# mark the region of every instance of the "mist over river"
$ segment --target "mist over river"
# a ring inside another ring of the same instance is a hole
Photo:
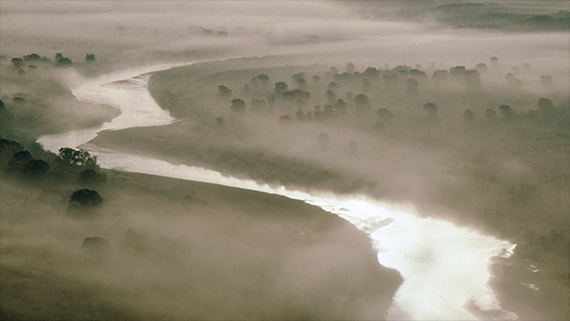
[[[370,237],[373,248],[377,251],[380,264],[395,269],[401,273],[404,282],[398,291],[386,318],[392,320],[425,320],[430,319],[465,320],[481,318],[490,319],[518,319],[516,314],[502,310],[487,283],[490,277],[490,257],[508,258],[516,246],[507,241],[480,234],[475,230],[459,227],[442,220],[419,217],[412,206],[405,207],[384,204],[362,195],[337,195],[322,193],[315,195],[288,189],[261,185],[252,180],[239,179],[226,176],[211,170],[190,166],[173,164],[157,159],[129,154],[119,151],[104,149],[88,143],[99,131],[123,129],[133,127],[168,125],[175,121],[168,112],[161,109],[151,97],[146,87],[150,76],[150,72],[166,69],[174,65],[156,65],[122,71],[89,80],[72,88],[73,94],[80,100],[110,105],[120,109],[121,115],[100,127],[54,135],[43,136],[38,140],[46,149],[55,152],[62,147],[82,147],[98,158],[98,162],[102,168],[155,175],[216,184],[285,196],[312,204],[347,220]]]

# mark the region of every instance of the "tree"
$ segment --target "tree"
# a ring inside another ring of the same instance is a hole
[[[68,58],[63,56],[62,53],[56,53],[55,56],[56,65],[59,66],[64,66],[71,65],[72,63],[71,59]]]
[[[88,54],[90,53],[86,54],[85,58],[86,62],[89,62],[87,63],[95,61],[95,55],[93,54]]]
[[[305,73],[299,72],[301,73],[297,73],[291,76],[294,80],[298,87],[299,86],[301,88],[305,88],[307,85],[307,83],[305,79]]]
[[[501,114],[504,117],[508,119],[510,119],[514,116],[514,112],[509,105],[500,105],[499,108],[499,110]]]
[[[288,90],[288,85],[284,82],[277,82],[276,84],[275,82],[275,87],[274,92],[277,94],[282,94]]]
[[[91,208],[100,206],[103,202],[101,197],[97,191],[88,189],[80,189],[82,190],[77,190],[72,193],[70,197],[70,203],[83,207]]]
[[[217,126],[221,127],[225,126],[225,122],[224,118],[220,117],[218,117],[217,116],[216,121]]]
[[[497,57],[491,57],[490,60],[493,67],[497,67],[499,65],[499,61]]]
[[[470,109],[466,109],[463,114],[463,118],[465,122],[471,122],[475,120],[475,115]]]
[[[268,75],[264,74],[261,74],[256,77],[259,81],[260,81],[262,85],[265,85],[269,83],[270,77]]]
[[[467,85],[471,86],[472,88],[477,89],[481,87],[481,80],[479,71],[475,69],[471,69],[466,71],[465,76],[465,80]]]
[[[7,168],[10,172],[21,172],[27,164],[28,162],[32,160],[32,156],[29,151],[25,150],[18,152],[14,154],[8,163]]]
[[[26,61],[41,61],[42,59],[40,55],[33,53],[28,55],[27,55],[22,58]]]
[[[454,66],[449,69],[449,75],[453,77],[460,77],[464,75],[467,71],[466,67],[462,66]]]
[[[343,115],[346,114],[347,104],[343,99],[338,99],[334,106],[334,108],[337,114]]]
[[[22,171],[26,176],[34,178],[38,178],[43,176],[47,174],[50,168],[49,164],[45,161],[40,159],[34,159],[29,161],[25,164],[25,165]]]
[[[318,84],[320,82],[321,78],[320,76],[316,75],[314,75],[312,79],[313,79],[313,83],[316,84]]]
[[[334,103],[337,98],[336,99],[336,95],[335,92],[331,90],[327,90],[326,95],[328,102],[333,103]]]
[[[428,112],[429,117],[433,120],[437,119],[438,113],[438,106],[434,103],[428,102],[423,105],[423,109]]]
[[[92,185],[96,185],[105,183],[107,179],[105,174],[97,172],[96,170],[92,169],[85,169],[87,170],[83,170],[80,174],[79,181],[84,184]]]
[[[353,73],[355,70],[355,65],[352,63],[348,63],[346,67],[345,68],[345,72],[348,73]]]
[[[16,57],[11,59],[11,63],[17,68],[20,68],[26,65],[23,59]]]
[[[218,88],[218,90],[220,94],[220,96],[224,97],[228,97],[232,95],[232,93],[231,89],[223,85],[219,85]]]
[[[65,163],[71,165],[79,166],[93,169],[98,167],[97,164],[97,157],[95,156],[91,157],[88,151],[81,149],[77,150],[70,148],[65,147],[60,149],[58,154],[61,160]]]
[[[368,97],[364,94],[357,94],[354,98],[354,102],[356,107],[361,111],[367,110],[370,106],[370,101]]]
[[[540,98],[537,103],[540,110],[544,115],[550,115],[554,114],[555,109],[554,108],[553,102],[551,99],[545,98]]]
[[[372,88],[372,83],[370,79],[366,78],[365,77],[362,81],[362,83],[363,87],[362,87],[364,92],[370,92]]]
[[[369,67],[364,71],[364,75],[368,78],[373,79],[378,79],[380,74],[380,71],[377,69],[373,67]]]
[[[484,73],[487,72],[488,68],[486,64],[482,63],[478,63],[475,67],[475,69],[479,71],[480,73]]]
[[[107,250],[109,247],[109,241],[106,239],[99,237],[87,237],[83,240],[82,244],[82,248],[89,251],[97,253],[100,252]]]
[[[491,109],[487,109],[485,112],[485,115],[486,119],[491,120],[495,120],[497,116],[496,117],[496,113],[495,111]]]
[[[434,80],[441,83],[447,81],[448,75],[448,71],[446,70],[435,70],[432,76],[430,77]]]
[[[11,158],[14,154],[23,150],[23,146],[19,143],[18,142],[5,139],[0,139],[0,156],[2,160]]]
[[[306,120],[306,116],[301,109],[302,108],[298,108],[298,109],[296,113],[297,119],[302,122]]]
[[[264,99],[258,99],[254,98],[253,100],[252,98],[251,105],[253,109],[255,109],[259,110],[265,107],[266,107],[267,103],[268,102]]]
[[[307,102],[310,98],[310,93],[305,91],[301,89],[295,89],[293,90],[284,92],[283,94],[283,98],[287,100],[294,101],[302,101]]]
[[[335,91],[335,92],[340,89],[340,87],[339,83],[335,82],[330,82],[328,86],[328,90]]]
[[[230,109],[237,112],[244,112],[246,108],[245,102],[243,100],[239,99],[232,99]]]
[[[406,93],[410,95],[417,95],[419,91],[418,89],[419,87],[418,81],[414,78],[410,78],[406,79],[407,88],[406,89]]]
[[[540,76],[542,85],[546,88],[549,89],[552,87],[552,77],[549,75],[542,75]]]
[[[381,121],[388,121],[394,118],[393,114],[386,108],[379,108],[376,112],[376,114]]]

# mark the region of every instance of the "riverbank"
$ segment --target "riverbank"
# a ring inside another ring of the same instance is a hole
[[[3,179],[1,196],[2,242],[2,317],[7,320],[23,318],[76,320],[88,318],[109,319],[226,319],[230,318],[249,319],[303,318],[320,319],[382,319],[401,280],[397,272],[380,266],[367,237],[347,222],[316,207],[278,196],[208,184],[137,174],[107,171],[109,180],[105,186],[98,189],[105,203],[92,219],[82,220],[66,216],[67,200],[75,186],[56,184],[29,186]],[[80,247],[85,237],[101,237],[108,240],[110,247],[105,253],[89,254]]]
[[[568,177],[567,137],[563,128],[559,133],[552,128],[525,121],[513,123],[476,124],[470,127],[454,131],[419,128],[418,137],[393,130],[379,140],[372,142],[370,149],[384,150],[384,155],[377,156],[372,164],[362,161],[368,149],[360,144],[359,159],[344,160],[345,156],[337,152],[343,147],[332,140],[330,149],[336,152],[303,154],[297,151],[283,156],[289,145],[286,140],[266,142],[259,140],[270,126],[272,135],[285,131],[289,142],[302,141],[314,151],[319,148],[305,141],[307,136],[317,136],[324,126],[314,125],[316,129],[308,135],[309,128],[296,125],[266,125],[254,115],[239,118],[226,113],[230,120],[226,129],[217,128],[212,116],[225,108],[215,104],[209,122],[203,108],[212,98],[199,98],[187,106],[184,99],[176,100],[176,106],[169,103],[168,97],[179,97],[171,86],[167,96],[162,89],[175,82],[179,88],[192,87],[192,82],[181,82],[179,78],[192,79],[192,67],[160,73],[152,77],[149,86],[151,92],[164,109],[180,112],[179,107],[184,107],[186,113],[200,116],[201,122],[182,122],[169,126],[133,129],[100,135],[94,142],[100,146],[164,159],[174,162],[232,172],[239,177],[250,177],[262,182],[289,183],[283,179],[307,177],[300,172],[289,172],[286,163],[320,164],[319,169],[333,175],[320,175],[323,180],[311,179],[306,188],[342,190],[364,190],[387,201],[412,202],[423,215],[443,218],[461,225],[473,227],[519,244],[511,260],[503,263],[506,270],[528,271],[533,266],[541,266],[541,272],[532,276],[517,272],[507,279],[500,275],[491,283],[501,301],[506,303],[505,309],[516,312],[521,319],[562,319],[569,315],[568,298],[568,182],[562,178]],[[197,72],[201,88],[210,88],[210,96],[214,96],[215,81],[205,73]],[[267,171],[271,175],[259,174],[257,163],[266,163],[271,157],[279,161],[268,162],[277,166]],[[224,145],[234,151],[231,157],[209,158]],[[345,178],[366,177],[355,184]],[[394,153],[403,155],[396,160],[384,156]],[[237,70],[227,74],[236,78]],[[544,289],[539,295],[533,287]],[[429,186],[415,182],[432,182]],[[257,154],[251,146],[263,151]],[[177,146],[168,146],[173,139]],[[241,162],[224,163],[233,159]],[[423,161],[410,163],[410,159]],[[223,74],[215,74],[224,80]]]

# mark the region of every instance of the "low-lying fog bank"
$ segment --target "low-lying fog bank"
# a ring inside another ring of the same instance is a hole
[[[67,210],[67,199],[77,184],[50,184],[33,187],[3,179],[0,205],[2,214],[1,272],[2,296],[0,311],[3,320],[30,319],[80,320],[85,319],[121,320],[172,319],[180,320],[197,319],[381,319],[390,305],[392,296],[401,282],[398,272],[380,267],[366,237],[345,221],[315,207],[282,197],[206,184],[180,181],[150,176],[107,172],[109,178],[106,186],[98,188],[104,204],[87,218],[73,217]],[[104,238],[105,243],[86,247],[86,237]]]
[[[155,178],[117,174],[102,191],[104,205],[98,218],[86,221],[65,216],[71,191],[84,185],[66,185],[57,177],[62,171],[34,140],[39,136],[100,125],[118,114],[116,108],[76,101],[67,88],[122,68],[249,56],[253,58],[181,68],[155,74],[150,81],[152,95],[164,110],[181,121],[169,126],[141,128],[102,133],[93,142],[104,147],[207,168],[277,186],[313,191],[360,192],[389,203],[412,203],[423,216],[436,217],[518,243],[512,259],[495,265],[491,284],[503,308],[527,320],[569,319],[569,176],[570,87],[567,1],[504,1],[499,3],[439,1],[360,2],[314,1],[306,3],[276,1],[140,2],[0,1],[0,131],[3,147],[15,147],[4,139],[22,141],[25,151],[15,160],[1,158],[2,166],[47,175],[49,183],[26,186],[14,178],[1,181],[2,318],[102,319],[181,318],[190,314],[200,318],[333,318],[377,318],[387,307],[399,280],[392,271],[367,270],[371,253],[363,235],[356,236],[364,266],[351,262],[353,250],[335,238],[337,232],[355,233],[348,225],[318,222],[333,229],[318,234],[333,245],[305,242],[304,220],[285,223],[235,213],[233,208],[274,213],[274,201],[295,213],[300,203],[228,190],[167,181],[154,188]],[[273,251],[279,240],[267,240],[267,247],[250,234],[259,233],[266,243],[266,229],[300,251]],[[84,239],[88,248],[108,248],[93,256],[80,248]],[[286,272],[263,270],[291,262]],[[387,280],[387,288],[378,290],[371,280]],[[252,269],[263,275],[263,285],[250,276]],[[244,204],[239,197],[254,197],[260,204]],[[297,267],[306,263],[315,269],[309,274]],[[200,306],[183,306],[189,297]],[[379,305],[367,297],[383,297]],[[345,261],[335,260],[339,248]],[[331,293],[326,303],[321,300],[323,293]],[[247,315],[246,305],[259,314]],[[283,287],[276,297],[269,291]],[[357,301],[343,295],[354,292]],[[198,274],[186,275],[193,266]]]

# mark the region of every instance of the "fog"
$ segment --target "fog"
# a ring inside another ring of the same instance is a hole
[[[88,184],[78,178],[84,167],[62,166],[60,157],[43,151],[36,141],[56,154],[63,140],[68,147],[80,148],[121,152],[219,172],[227,178],[245,180],[290,192],[337,195],[339,199],[361,194],[376,204],[413,209],[414,217],[431,218],[478,235],[466,243],[497,244],[518,244],[514,255],[489,266],[489,285],[503,310],[522,319],[565,319],[568,315],[568,245],[570,98],[570,51],[567,1],[506,1],[495,3],[476,1],[312,1],[308,2],[258,1],[0,1],[0,61],[1,138],[21,143],[34,159],[44,159],[51,167],[38,182],[14,173],[13,151],[2,151],[2,318],[89,319],[382,319],[423,318],[427,314],[385,315],[401,279],[397,272],[377,265],[371,238],[329,213],[279,197],[148,176],[124,174],[131,164],[113,171],[94,170],[107,176],[106,183]],[[104,199],[92,218],[79,219],[68,209],[70,193],[81,188],[95,188]],[[446,245],[428,244],[408,250],[402,243],[401,251],[444,263],[437,254]],[[9,59],[37,53],[48,60],[25,60],[21,67]],[[481,305],[465,314],[466,318],[489,318]],[[121,95],[126,87],[143,92],[137,102]],[[163,110],[151,112],[140,108],[153,98]],[[486,262],[460,276],[485,274]],[[436,292],[427,290],[413,296],[416,303]],[[61,65],[55,53],[68,57],[74,64]],[[82,88],[103,88],[101,92],[71,93]],[[444,275],[428,268],[414,275]],[[415,273],[411,265],[399,272],[406,277]],[[245,112],[233,105],[232,99],[243,100]],[[421,279],[412,279],[401,287],[422,284]],[[357,94],[365,94],[367,103],[357,103]],[[154,171],[151,164],[147,173],[178,177]],[[280,92],[275,84],[283,82],[288,88]],[[111,95],[110,106],[100,96]]]

